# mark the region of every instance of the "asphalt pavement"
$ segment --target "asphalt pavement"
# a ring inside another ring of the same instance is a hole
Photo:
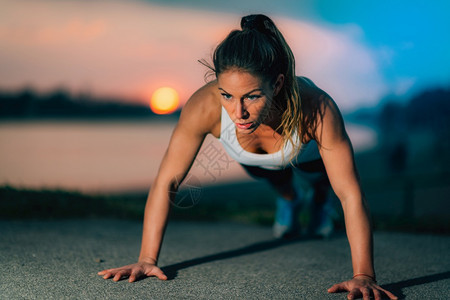
[[[161,281],[155,278],[147,278],[134,283],[124,280],[117,282],[103,279],[96,273],[103,269],[120,266],[135,262],[139,252],[141,233],[141,222],[118,220],[65,220],[61,221],[0,221],[0,299],[346,299],[345,293],[328,295],[327,290],[332,284],[351,278],[352,273],[348,241],[343,233],[338,233],[326,240],[309,239],[303,238],[280,242],[271,238],[271,228],[252,225],[229,223],[184,222],[171,222],[168,227],[161,254],[159,264],[169,277],[169,281]],[[403,299],[450,299],[450,237],[446,236],[375,232],[375,261],[379,284]]]

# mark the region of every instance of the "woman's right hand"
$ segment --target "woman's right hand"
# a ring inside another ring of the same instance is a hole
[[[129,282],[133,282],[143,277],[147,277],[154,276],[162,280],[167,280],[167,277],[161,269],[157,267],[155,263],[152,263],[141,261],[137,263],[125,266],[118,268],[108,269],[98,272],[98,275],[103,276],[104,279],[108,279],[112,277],[114,281],[118,281],[123,278],[129,278]]]

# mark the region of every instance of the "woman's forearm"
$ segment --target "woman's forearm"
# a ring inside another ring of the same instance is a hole
[[[143,229],[141,249],[139,259],[139,261],[144,261],[154,263],[156,264],[161,246],[164,234],[170,208],[169,189],[156,185],[150,190],[145,209],[143,225]]]
[[[354,275],[360,274],[364,274],[375,278],[375,273],[373,261],[373,243],[372,232],[368,209],[364,200],[358,197],[360,199],[349,199],[345,201],[343,207],[347,234],[351,250],[353,271]]]

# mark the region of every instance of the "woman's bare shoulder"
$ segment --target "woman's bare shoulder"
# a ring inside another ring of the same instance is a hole
[[[300,76],[302,77],[297,77],[298,87],[299,85],[300,96],[302,100],[305,100],[305,104],[314,107],[319,108],[324,106],[335,105],[334,101],[325,91],[320,88],[310,79],[306,77]]]
[[[321,142],[322,138],[322,131],[324,123],[333,124],[333,128],[337,131],[342,132],[343,127],[342,124],[342,117],[338,107],[334,100],[323,90],[316,85],[312,80],[306,77],[297,77],[302,105],[302,111],[310,126],[310,136]]]
[[[192,95],[183,107],[178,125],[194,130],[200,134],[206,134],[211,133],[216,136],[220,133],[221,106],[220,101],[220,95],[218,92],[216,80],[206,84],[193,93]]]
[[[318,87],[312,80],[308,78],[303,76],[298,76],[297,79],[298,84],[301,95],[302,96],[312,97],[321,95],[326,94],[323,90]]]

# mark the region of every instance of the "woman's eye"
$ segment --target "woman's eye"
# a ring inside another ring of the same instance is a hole
[[[259,95],[249,95],[251,96],[247,96],[247,99],[252,101],[255,100],[256,100],[262,96]]]
[[[231,95],[225,94],[223,93],[221,94],[224,99],[226,100],[230,100],[232,98]]]

